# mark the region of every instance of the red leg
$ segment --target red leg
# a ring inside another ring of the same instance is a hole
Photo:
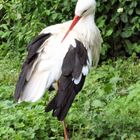
[[[65,121],[62,121],[63,126],[64,130],[64,140],[70,140],[68,134],[66,126]]]

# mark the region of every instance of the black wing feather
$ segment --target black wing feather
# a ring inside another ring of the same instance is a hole
[[[44,42],[47,39],[52,35],[49,33],[46,34],[41,34],[32,41],[28,46],[27,51],[28,49],[28,54],[26,59],[22,67],[21,74],[20,72],[19,78],[17,82],[17,83],[14,95],[15,100],[18,101],[18,99],[19,99],[24,87],[26,83],[26,78],[27,72],[32,66],[38,55],[37,51]]]
[[[85,80],[85,76],[82,73],[82,67],[87,65],[88,56],[87,55],[87,51],[84,46],[80,41],[76,40],[76,46],[75,48],[71,45],[69,50],[66,55],[63,62],[62,69],[62,74],[59,80],[58,89],[58,91],[55,97],[50,102],[46,108],[46,110],[47,112],[53,110],[53,116],[55,116],[59,119],[57,120],[64,120],[64,119],[67,114],[70,107],[71,106],[74,99],[77,94],[82,88]],[[73,78],[77,79],[81,74],[82,74],[82,77],[79,83],[77,84],[74,83]]]
[[[52,35],[49,33],[45,34],[41,34],[38,36],[29,44],[27,48],[28,52],[28,57],[27,55],[26,63],[29,63],[37,57],[37,51],[44,42],[44,41],[50,37]]]

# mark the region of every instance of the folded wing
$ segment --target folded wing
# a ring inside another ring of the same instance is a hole
[[[56,95],[48,105],[46,108],[46,110],[47,112],[53,110],[53,115],[57,117],[60,120],[64,120],[65,116],[66,116],[69,109],[76,95],[82,88],[85,80],[85,76],[87,75],[89,69],[88,62],[88,56],[87,51],[83,44],[80,41],[76,40],[76,47],[74,47],[71,45],[64,59],[62,67],[62,72],[61,76],[59,80],[58,87],[58,91]]]
[[[28,54],[26,59],[22,67],[22,69],[18,80],[17,83],[14,95],[15,100],[17,101],[23,96],[24,92],[24,90],[28,82],[31,77],[33,72],[34,72],[36,63],[35,62],[37,59],[39,55],[38,51],[42,45],[51,35],[50,33],[44,34],[43,33],[41,34],[30,43],[28,47]],[[37,79],[40,77],[36,77]],[[35,78],[34,76],[33,78]],[[38,84],[37,82],[36,84]],[[33,84],[32,86],[34,86]]]

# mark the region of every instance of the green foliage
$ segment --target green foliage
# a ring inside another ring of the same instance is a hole
[[[45,1],[39,0],[32,1],[30,0],[26,1],[22,0],[13,0],[9,1],[1,0],[0,3],[0,17],[3,17],[0,21],[0,35],[1,37],[0,41],[2,44],[0,47],[1,56],[6,56],[10,49],[11,51],[24,55],[25,49],[27,45],[35,35],[36,35],[44,28],[49,25],[67,20],[72,18],[72,12],[70,12],[73,6],[74,6],[74,2],[59,0],[53,0],[55,1],[49,0]]]
[[[74,13],[74,9],[76,0],[71,0],[66,1],[62,0],[46,0],[48,1],[36,0],[32,1],[30,0],[26,1],[22,0],[10,0],[12,1],[4,0],[0,0],[0,17],[2,17],[0,21],[0,34],[1,38],[0,41],[1,43],[0,48],[1,56],[5,56],[9,50],[11,50],[16,53],[22,54],[24,56],[25,49],[27,45],[32,39],[35,36],[44,28],[49,25],[50,25],[72,19]],[[104,40],[102,52],[102,58],[106,58],[108,56],[116,56],[120,54],[130,55],[135,51],[138,55],[140,52],[140,42],[139,38],[140,28],[140,9],[139,11],[140,3],[136,0],[132,0],[134,1],[129,0],[125,1],[121,0],[117,1],[117,0],[108,1],[104,0],[98,0],[97,3],[96,16],[96,20],[97,24],[101,31]]]
[[[72,19],[76,0],[52,0],[43,1],[41,0],[28,1],[22,0],[1,0],[0,3],[0,44],[1,42],[0,49],[0,140],[51,140],[56,139],[60,140],[63,139],[63,133],[62,126],[56,119],[51,116],[51,113],[45,113],[44,109],[49,100],[49,96],[53,96],[53,94],[50,95],[46,94],[44,98],[36,103],[31,104],[27,103],[18,104],[13,101],[13,93],[15,88],[15,84],[20,70],[21,64],[24,58],[26,46],[31,40],[35,36],[44,28],[49,25],[64,21],[70,19]],[[104,63],[99,67],[96,70],[92,69],[90,74],[87,78],[86,83],[82,91],[78,95],[67,117],[68,127],[71,134],[72,140],[82,139],[91,140],[97,139],[106,140],[140,140],[140,102],[139,104],[140,96],[140,64],[138,59],[134,55],[132,57],[126,60],[119,59],[114,62],[110,60]],[[125,1],[121,0],[114,0],[110,1],[104,0],[97,1],[96,18],[96,22],[101,31],[104,40],[102,52],[102,59],[103,59],[109,56],[115,56],[119,54],[131,55],[132,53],[140,54],[140,42],[139,38],[140,26],[140,9],[139,11],[140,3],[136,0],[129,0]]]
[[[71,136],[71,140],[75,140],[79,139],[84,140],[92,140],[96,139],[107,140],[139,140],[140,138],[140,95],[140,61],[134,56],[126,60],[118,59],[117,61],[113,62],[110,60],[104,63],[96,69],[92,69],[89,76],[87,77],[84,88],[77,96],[70,110],[66,119]],[[19,72],[20,64],[20,59],[17,57],[12,60],[6,59],[0,60],[0,124],[0,139],[5,140],[9,139],[12,140],[39,140],[37,139],[46,140],[56,139],[60,140],[63,139],[63,131],[61,123],[57,121],[57,119],[52,117],[51,113],[45,113],[44,109],[49,100],[49,96],[53,96],[53,94],[46,94],[43,99],[35,103],[25,103],[19,104],[14,102],[12,95],[14,90],[17,77]]]
[[[101,30],[101,32],[103,36],[104,42],[102,51],[102,55],[107,58],[106,54],[108,54],[112,56],[116,56],[122,54],[128,55],[132,55],[135,51],[138,55],[140,52],[140,42],[139,38],[140,30],[140,9],[139,11],[140,3],[136,0],[126,0],[128,1],[120,0],[116,0],[108,1],[104,0],[99,0],[97,4],[97,10],[96,14],[97,18],[97,22],[98,26]]]

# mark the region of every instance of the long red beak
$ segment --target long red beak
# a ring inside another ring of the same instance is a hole
[[[66,38],[69,33],[74,27],[78,22],[80,19],[80,17],[76,15],[74,16],[76,17],[74,17],[71,25],[63,38],[61,42],[63,42],[65,38]]]

